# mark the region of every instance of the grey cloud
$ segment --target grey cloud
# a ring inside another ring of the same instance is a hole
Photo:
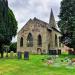
[[[58,16],[60,7],[60,4],[61,0],[39,0],[41,1],[37,0],[8,0],[9,4],[9,6],[13,11],[18,22],[18,32],[28,20],[29,19],[35,17],[36,17],[47,22],[49,21],[50,11],[52,7],[54,14],[54,15],[57,21],[58,20],[59,20]]]

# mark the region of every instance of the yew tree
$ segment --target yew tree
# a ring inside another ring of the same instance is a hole
[[[14,37],[16,35],[17,31],[17,22],[15,16],[12,11],[8,6],[8,1],[6,0],[0,0],[0,51],[2,55],[3,52],[3,48],[2,50],[4,44],[5,45],[9,45],[12,39],[12,37]]]

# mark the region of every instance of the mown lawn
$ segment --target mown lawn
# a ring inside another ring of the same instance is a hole
[[[75,75],[75,68],[71,69],[67,68],[63,66],[59,67],[55,67],[48,65],[41,61],[43,60],[40,59],[48,57],[44,55],[30,55],[30,59],[28,60],[20,59],[22,60],[14,59],[9,59],[3,58],[5,59],[0,59],[0,75]]]

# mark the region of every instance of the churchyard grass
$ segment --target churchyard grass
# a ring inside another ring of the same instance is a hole
[[[0,59],[0,75],[75,75],[75,68],[72,68],[74,69],[63,67],[65,66],[56,67],[49,65],[48,65],[40,59],[44,59],[48,57],[47,55],[30,55],[30,59],[28,60],[21,59],[17,59],[13,58],[15,59],[10,59],[6,58]],[[62,59],[67,55],[63,55],[58,58],[58,59]],[[73,57],[75,57],[74,55]]]

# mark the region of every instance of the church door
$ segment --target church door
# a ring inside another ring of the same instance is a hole
[[[42,52],[41,48],[37,48],[37,54],[41,54]]]

